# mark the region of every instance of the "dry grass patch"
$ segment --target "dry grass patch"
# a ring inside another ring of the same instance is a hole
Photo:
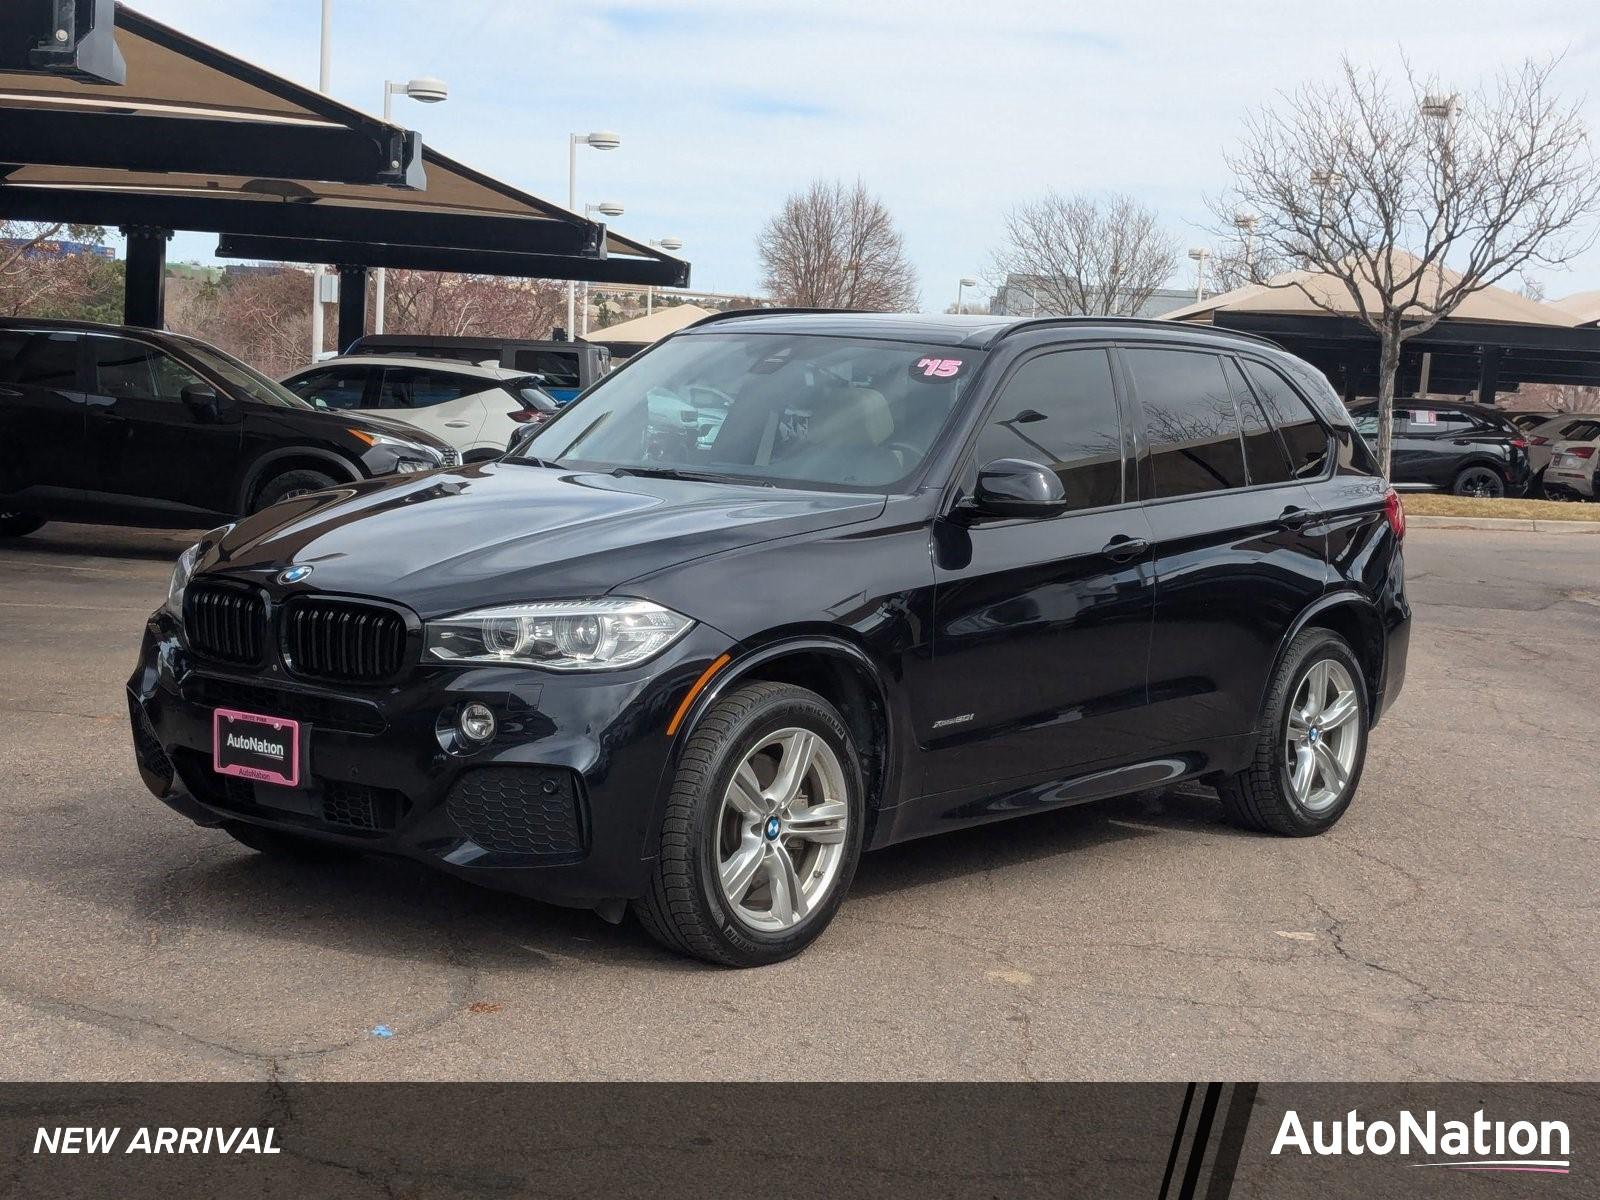
[[[1518,499],[1484,499],[1436,493],[1408,493],[1401,496],[1408,515],[1586,521],[1600,521],[1600,503]]]

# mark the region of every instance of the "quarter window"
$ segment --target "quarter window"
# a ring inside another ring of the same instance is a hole
[[[1188,351],[1141,349],[1124,351],[1140,399],[1152,466],[1155,497],[1164,498],[1244,487],[1246,479],[1238,416],[1220,356]]]
[[[1107,350],[1091,349],[1048,354],[1026,361],[1006,382],[987,425],[979,435],[975,459],[978,466],[1002,458],[1020,458],[1049,466],[1061,480],[1072,509],[1086,509],[1121,503],[1123,472],[1121,424]]]
[[[1292,466],[1293,478],[1314,479],[1324,474],[1328,464],[1329,444],[1327,431],[1313,414],[1304,398],[1276,371],[1260,363],[1247,360],[1245,367],[1254,390],[1269,421],[1281,434]],[[1372,436],[1377,432],[1376,412],[1370,418]],[[1365,434],[1367,417],[1358,418],[1358,428]],[[1395,413],[1398,424],[1401,413]]]

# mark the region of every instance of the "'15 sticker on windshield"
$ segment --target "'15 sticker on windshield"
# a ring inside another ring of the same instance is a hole
[[[923,380],[944,380],[956,377],[963,366],[963,360],[951,358],[923,357],[916,361],[911,368],[912,378]]]

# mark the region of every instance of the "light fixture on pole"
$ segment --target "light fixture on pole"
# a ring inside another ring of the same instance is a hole
[[[1196,263],[1196,304],[1204,300],[1205,260],[1211,256],[1211,251],[1203,247],[1193,247],[1188,252],[1188,257]]]
[[[386,122],[392,121],[392,100],[395,95],[404,95],[421,103],[433,104],[445,101],[448,97],[448,88],[445,82],[435,77],[416,77],[406,82],[385,81],[384,90],[383,117]],[[380,266],[374,273],[375,303],[374,332],[380,334],[385,331],[386,288],[386,270]]]
[[[625,210],[621,204],[614,201],[603,201],[597,204],[584,204],[584,217],[591,217],[597,213],[608,218],[613,218],[623,215]],[[582,336],[586,337],[588,332],[588,317],[590,285],[586,279],[583,284],[582,308],[580,321]]]
[[[580,144],[599,150],[612,150],[620,147],[621,139],[615,132],[598,131],[589,133],[574,133],[569,136],[569,210],[577,212],[576,183],[577,151]],[[571,339],[574,335],[576,300],[576,282],[568,280],[566,291],[567,306],[566,323],[566,336]]]
[[[1252,283],[1256,282],[1253,257],[1253,235],[1259,221],[1257,215],[1241,211],[1234,214],[1232,221],[1233,226],[1240,232],[1243,245],[1246,278]]]
[[[669,236],[656,240],[651,240],[648,244],[653,247],[672,253],[682,248],[683,242],[678,238]],[[647,290],[647,316],[653,314],[654,285],[650,285]]]
[[[976,278],[963,276],[958,281],[957,314],[960,315],[964,312],[963,305],[963,293],[965,288],[977,286],[978,282]]]

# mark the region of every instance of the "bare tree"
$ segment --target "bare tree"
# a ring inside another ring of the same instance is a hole
[[[544,281],[404,270],[390,270],[387,281],[386,328],[389,332],[454,336],[487,335],[528,338],[545,338],[564,313],[564,285]]]
[[[1176,240],[1161,229],[1157,215],[1126,195],[1113,195],[1101,200],[1086,194],[1067,196],[1051,191],[1037,201],[1015,207],[1005,218],[1005,244],[994,253],[991,272],[1002,285],[1014,276],[1022,277],[1021,286],[1032,291],[1038,312],[1054,315],[1129,315],[1137,312],[1174,272],[1178,261]]]
[[[61,254],[57,244],[63,240],[95,245],[103,244],[105,233],[102,227],[56,223],[0,221],[0,312],[10,316],[83,317],[105,315],[88,311],[96,306],[97,293],[103,290],[107,260],[88,254]]]
[[[1560,101],[1551,88],[1555,62],[1526,62],[1466,96],[1441,95],[1409,73],[1398,89],[1375,72],[1345,61],[1337,83],[1307,85],[1249,118],[1241,144],[1226,158],[1236,184],[1212,205],[1220,224],[1242,210],[1255,215],[1254,240],[1265,252],[1301,262],[1335,281],[1332,295],[1298,281],[1285,282],[1325,311],[1353,310],[1380,339],[1378,457],[1388,471],[1395,381],[1403,342],[1430,330],[1468,297],[1530,266],[1554,266],[1570,260],[1594,240],[1588,220],[1600,201],[1600,180],[1577,107]]]
[[[178,289],[168,309],[167,326],[176,332],[190,334],[216,345],[275,378],[305,365],[310,337],[310,292],[305,271],[288,269],[232,274],[194,289]]]
[[[916,273],[905,253],[903,239],[886,207],[858,179],[852,187],[838,181],[815,180],[808,189],[788,197],[780,213],[769,221],[757,241],[767,292],[780,305],[874,311],[906,311],[917,305],[918,293]]]

